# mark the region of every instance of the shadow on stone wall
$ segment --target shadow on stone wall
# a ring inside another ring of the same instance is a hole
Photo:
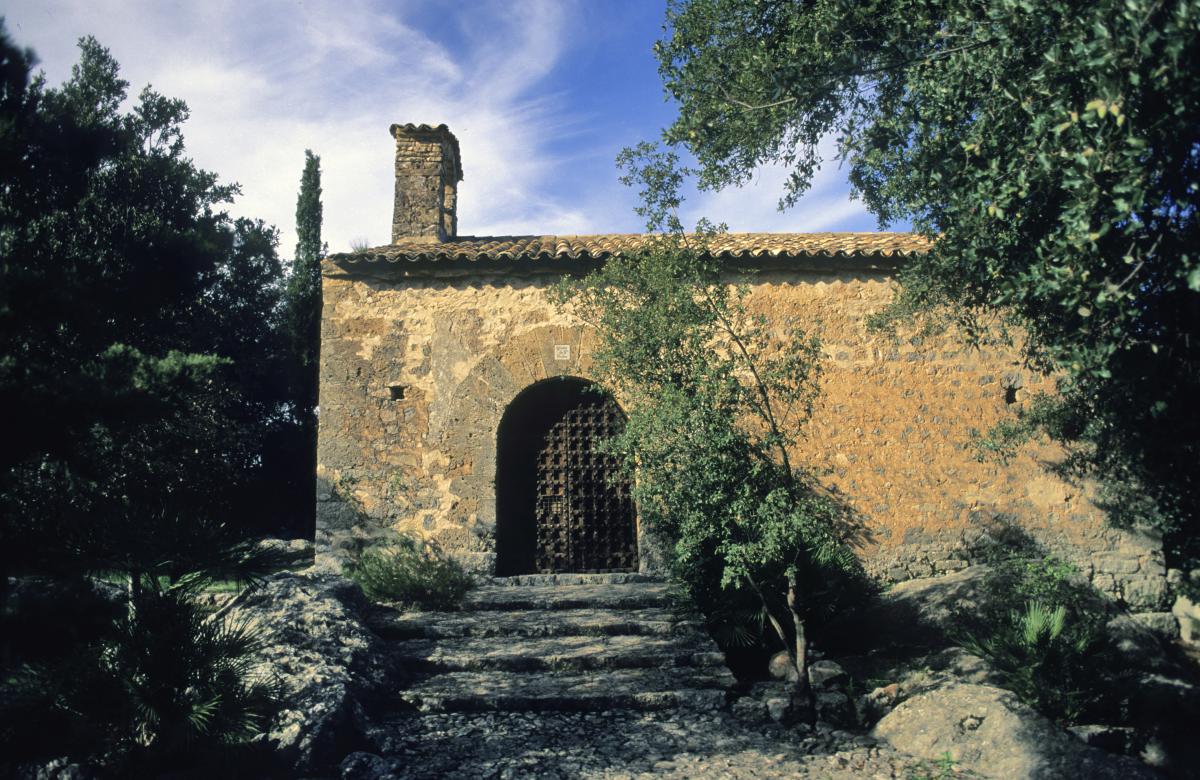
[[[1155,611],[1163,609],[1168,595],[1166,573],[1160,536],[1151,530],[1127,530],[1111,527],[1090,528],[1082,538],[1072,538],[1062,529],[1032,527],[1014,515],[979,510],[970,514],[971,524],[965,528],[943,529],[907,528],[901,544],[875,549],[865,563],[867,570],[882,583],[887,584],[957,572],[975,564],[994,562],[998,554],[1010,555],[1038,550],[1044,555],[1053,554],[1073,564],[1099,590],[1134,611]]]
[[[354,494],[354,480],[346,478],[333,481],[319,476],[316,481],[316,515],[315,548],[318,559],[330,557],[340,563],[356,557],[368,546],[387,537],[393,533],[386,520],[373,517],[366,511]]]

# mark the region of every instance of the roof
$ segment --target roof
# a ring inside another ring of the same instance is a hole
[[[461,236],[442,241],[429,238],[402,239],[392,244],[350,253],[334,254],[328,259],[343,266],[396,265],[521,266],[534,271],[528,264],[535,264],[548,271],[582,261],[594,263],[611,257],[639,251],[660,237],[654,234],[600,234],[595,235],[545,236]],[[811,265],[807,261],[821,261],[820,266],[831,268],[895,268],[904,257],[928,251],[929,243],[924,237],[910,233],[721,233],[708,241],[709,251],[719,258],[744,261],[775,260],[769,265]]]

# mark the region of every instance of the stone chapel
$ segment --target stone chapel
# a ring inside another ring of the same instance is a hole
[[[593,444],[623,423],[619,401],[591,391],[593,332],[551,303],[547,292],[565,274],[582,273],[644,244],[637,234],[486,236],[459,235],[456,205],[464,170],[458,141],[445,125],[396,124],[389,129],[395,142],[395,193],[391,244],[327,257],[323,262],[316,539],[318,554],[340,556],[390,531],[415,532],[486,574],[639,570],[650,565],[647,541],[626,487],[610,480],[611,464],[593,451]],[[1052,445],[1030,448],[1005,466],[975,459],[970,443],[974,431],[985,431],[1046,381],[1022,368],[1014,351],[989,347],[971,349],[949,337],[896,339],[868,330],[865,320],[893,297],[897,268],[928,245],[918,236],[900,233],[723,234],[711,248],[729,268],[730,281],[748,281],[750,309],[819,333],[825,355],[821,394],[806,440],[794,443],[795,452],[866,519],[873,539],[860,553],[871,574],[890,582],[966,568],[981,535],[1017,525],[1046,548],[1075,562],[1101,588],[1136,609],[1156,609],[1164,596],[1165,572],[1159,539],[1108,527],[1086,488],[1059,481],[1041,465],[1060,456]]]

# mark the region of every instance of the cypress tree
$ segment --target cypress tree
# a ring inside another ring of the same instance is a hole
[[[301,527],[293,530],[311,538],[314,508],[312,499],[315,489],[318,383],[321,295],[320,261],[327,248],[321,239],[323,213],[320,179],[320,157],[307,149],[296,209],[297,246],[287,288],[287,323],[291,345],[293,372],[293,412],[299,423],[298,438],[294,460],[288,456],[290,467],[296,470],[298,502],[295,510]]]
[[[321,237],[323,214],[320,179],[320,158],[307,149],[296,210],[296,228],[298,237],[292,269],[288,284],[288,303],[295,354],[303,376],[311,377],[311,381],[302,381],[297,397],[306,409],[310,410],[316,405],[316,368],[318,357],[321,291],[320,260],[325,250]]]

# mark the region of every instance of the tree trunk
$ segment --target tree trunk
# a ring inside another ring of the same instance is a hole
[[[815,716],[815,709],[807,672],[808,643],[803,616],[800,611],[798,579],[795,569],[789,569],[787,576],[788,587],[787,596],[787,605],[792,617],[795,638],[793,656],[797,675],[794,692],[797,703],[803,702],[810,717]]]
[[[127,594],[127,615],[131,624],[136,620],[139,602],[141,596],[142,584],[140,572],[134,571],[126,574]]]
[[[765,595],[753,577],[748,577],[748,581],[754,591],[759,598],[765,614],[785,648],[794,661],[794,652],[789,642],[789,639],[783,626],[773,612],[770,604]]]
[[[8,575],[8,566],[0,563],[0,629],[3,629],[3,637],[0,641],[0,673],[7,679],[7,674],[13,663],[13,648],[12,631],[9,625],[8,598],[9,594]]]

